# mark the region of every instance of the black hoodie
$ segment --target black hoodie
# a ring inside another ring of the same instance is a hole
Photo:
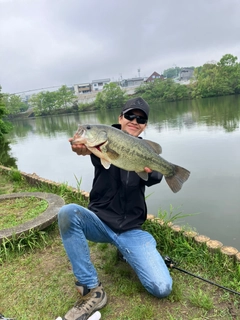
[[[92,154],[91,155],[91,160],[95,169],[95,174],[92,189],[90,193],[90,202],[88,208],[92,211],[115,232],[118,233],[133,229],[139,229],[146,219],[147,213],[147,209],[145,199],[145,186],[150,186],[159,183],[163,177],[161,173],[154,171],[149,174],[148,181],[145,181],[138,176],[135,172],[121,169],[113,165],[111,165],[109,169],[105,169],[102,165],[99,158]],[[114,125],[114,127],[121,128],[120,125]]]

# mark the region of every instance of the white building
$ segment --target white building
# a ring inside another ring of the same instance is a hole
[[[94,80],[92,82],[92,91],[99,91],[103,89],[104,85],[110,83],[111,79],[110,81],[110,78],[106,79]]]

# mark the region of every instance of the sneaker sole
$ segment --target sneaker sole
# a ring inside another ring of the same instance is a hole
[[[107,303],[107,295],[104,291],[104,297],[102,301],[97,305],[95,310],[93,311],[96,311],[102,309]]]

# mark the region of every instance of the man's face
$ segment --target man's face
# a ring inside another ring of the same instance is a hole
[[[119,116],[119,124],[121,124],[121,129],[132,135],[136,137],[140,135],[145,129],[147,125],[145,122],[145,124],[141,124],[137,123],[137,119],[136,118],[132,120],[132,121],[125,118],[123,114],[122,116]],[[140,116],[144,118],[146,118],[145,113],[140,110],[136,109],[135,111],[134,109],[128,112],[128,113]]]

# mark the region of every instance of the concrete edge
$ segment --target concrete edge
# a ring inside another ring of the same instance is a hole
[[[185,228],[178,225],[175,225],[170,222],[168,225],[176,235],[181,235],[185,237],[189,242],[193,241],[200,246],[206,246],[210,252],[215,253],[219,252],[226,256],[230,258],[233,258],[234,261],[240,263],[240,252],[236,248],[229,246],[224,246],[220,241],[211,239],[207,236],[196,233],[198,232],[192,231],[187,231],[183,229]],[[151,220],[162,225],[164,224],[164,221],[159,218],[158,218],[151,214],[148,214],[147,217],[148,220]]]
[[[206,245],[210,252],[221,252],[222,254],[232,258],[237,262],[240,263],[240,253],[237,248],[225,246],[217,240],[212,240],[208,237],[204,235],[200,235],[197,233],[192,231],[188,232],[184,231],[180,226],[171,224],[170,222],[169,227],[175,232],[181,234],[191,241],[195,241],[198,245]],[[54,186],[58,187],[63,183],[57,183],[53,181],[46,179],[40,177],[34,173],[30,174],[25,173],[18,170],[26,179],[30,184],[37,184],[41,183],[45,184],[49,186]],[[89,198],[89,192],[79,190],[70,186],[71,191],[79,194],[84,197],[87,202]],[[161,224],[164,222],[152,214],[148,214],[147,219],[151,220],[156,221]],[[0,169],[10,172],[12,168],[5,167],[0,164]]]
[[[24,197],[34,197],[42,199],[48,201],[48,208],[42,213],[37,217],[33,219],[21,224],[14,227],[0,230],[0,245],[4,239],[10,239],[14,237],[18,238],[24,234],[28,233],[31,230],[42,230],[56,221],[58,212],[65,203],[63,199],[59,196],[51,193],[33,192],[23,192],[21,193],[16,193],[0,195],[0,200],[12,199]]]

